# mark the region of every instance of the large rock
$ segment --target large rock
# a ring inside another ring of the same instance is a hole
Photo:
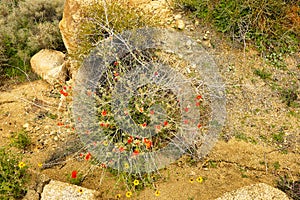
[[[75,52],[78,45],[78,41],[75,40],[75,35],[77,31],[77,29],[81,19],[81,10],[82,6],[91,5],[95,4],[98,2],[95,0],[65,0],[64,10],[63,13],[63,17],[59,24],[60,31],[66,48],[69,54],[71,54]]]
[[[81,9],[83,6],[92,5],[98,3],[100,3],[96,0],[65,0],[64,10],[63,13],[63,17],[59,24],[59,26],[63,41],[68,53],[71,55],[76,52],[78,45],[78,41],[76,40],[76,36],[80,23],[82,12],[81,14]],[[69,59],[66,66],[67,66],[69,74],[73,79],[76,75],[76,69],[80,66],[76,66],[79,65],[73,60]]]
[[[97,200],[102,199],[101,195],[97,191],[74,185],[57,181],[51,180],[49,184],[45,186],[41,195],[41,200]]]
[[[57,83],[63,81],[63,83],[66,79],[66,74],[67,76],[66,69],[64,60],[65,56],[64,53],[55,50],[43,49],[33,56],[30,61],[31,65],[33,71],[49,83],[53,85]]]
[[[220,197],[215,200],[289,200],[289,199],[285,193],[279,190],[264,183],[258,183],[260,184],[256,184],[244,187],[234,191],[226,193]]]

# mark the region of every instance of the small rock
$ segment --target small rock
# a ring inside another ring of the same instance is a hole
[[[180,14],[178,14],[173,17],[175,18],[173,19],[178,20],[182,18],[182,15]]]
[[[190,74],[191,72],[189,68],[186,68],[187,73]]]
[[[58,141],[60,139],[56,136],[52,139],[54,139],[54,141]]]
[[[204,40],[206,41],[202,41],[201,43],[204,47],[209,48],[213,47],[212,46],[210,42],[210,40]]]
[[[49,184],[45,186],[43,192],[41,196],[41,200],[51,200],[55,199],[74,200],[92,200],[101,199],[101,194],[99,194],[99,192],[82,187],[65,183],[58,181],[51,180]]]
[[[24,129],[27,130],[29,129],[29,123],[25,123],[23,126]]]
[[[240,189],[230,192],[224,194],[220,197],[215,200],[234,200],[236,199],[251,200],[255,199],[260,200],[289,200],[289,199],[285,193],[264,183],[258,183],[260,184],[256,184],[240,188]]]
[[[185,28],[185,24],[183,20],[177,20],[176,22],[176,26],[179,30],[183,30]]]

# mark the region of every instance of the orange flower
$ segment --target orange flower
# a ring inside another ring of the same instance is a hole
[[[103,110],[101,114],[102,116],[106,116],[107,115],[107,111],[105,110]]]
[[[136,156],[139,154],[139,150],[135,149],[133,152],[133,155]]]
[[[63,126],[65,124],[62,122],[58,122],[57,125],[59,126]]]

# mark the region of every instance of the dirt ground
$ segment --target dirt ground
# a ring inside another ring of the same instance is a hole
[[[133,194],[133,199],[214,199],[227,192],[256,183],[266,183],[274,187],[281,176],[287,175],[295,181],[300,179],[300,106],[288,107],[281,94],[281,89],[293,87],[300,90],[300,69],[296,66],[300,64],[296,57],[286,57],[287,67],[284,69],[279,69],[267,63],[259,53],[250,48],[244,52],[242,47],[234,46],[207,26],[198,26],[192,31],[186,29],[185,34],[190,35],[196,40],[201,40],[206,31],[210,31],[210,42],[213,47],[207,47],[207,51],[215,58],[226,86],[227,98],[227,120],[218,142],[208,156],[195,164],[187,161],[175,163],[160,171],[161,178],[157,181],[155,186],[160,192],[160,196],[155,198],[154,191],[150,187]],[[11,141],[12,133],[27,129],[32,142],[29,148],[23,152],[18,150],[30,167],[31,173],[45,174],[53,179],[67,182],[67,178],[74,169],[84,172],[86,176],[82,184],[85,188],[95,189],[103,193],[104,197],[113,197],[118,193],[126,193],[116,188],[115,185],[118,179],[104,169],[80,158],[79,153],[86,153],[78,143],[75,150],[65,149],[68,145],[72,146],[72,141],[76,141],[76,136],[69,113],[65,111],[57,111],[60,98],[59,91],[42,80],[37,80],[16,85],[11,84],[0,92],[0,146],[5,146]],[[272,75],[270,79],[265,80],[253,73],[257,69],[267,69]],[[190,178],[195,179],[200,176],[205,180],[201,184],[196,181],[191,183]],[[39,168],[38,163],[43,163],[45,167]],[[295,102],[300,103],[299,95]]]

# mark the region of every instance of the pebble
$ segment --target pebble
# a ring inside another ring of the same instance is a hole
[[[56,136],[55,135],[53,139],[55,140],[53,141],[58,141],[59,138]]]
[[[185,24],[184,21],[179,19],[179,20],[176,21],[176,26],[179,30],[183,30],[185,28]]]
[[[29,123],[25,123],[23,126],[23,128],[27,130],[29,127]]]
[[[182,18],[182,15],[180,14],[178,14],[173,17],[175,18],[173,19],[178,20]]]

